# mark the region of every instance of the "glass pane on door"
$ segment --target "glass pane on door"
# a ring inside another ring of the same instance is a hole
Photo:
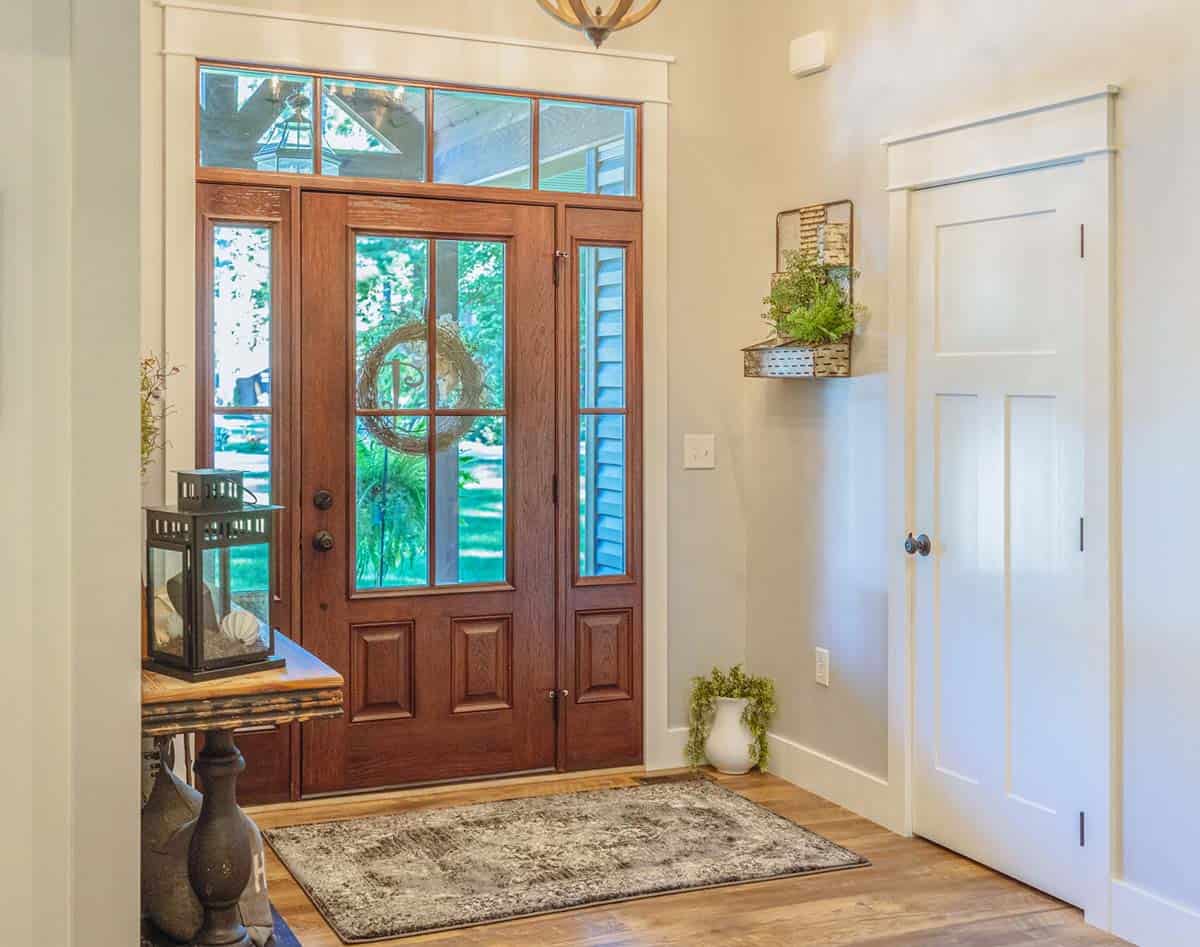
[[[506,246],[503,242],[438,240],[436,244],[436,282],[438,407],[459,410],[504,408],[506,329]]]
[[[499,416],[465,417],[443,417],[438,418],[438,445],[436,457],[438,476],[434,515],[437,556],[436,582],[440,585],[455,584],[500,583],[506,580],[505,419]]]
[[[355,337],[357,406],[361,409],[413,410],[428,407],[428,338],[427,317],[429,240],[361,233],[356,239],[355,275],[356,285]]]
[[[427,509],[429,488],[428,461],[428,424],[426,418],[366,416],[358,419],[355,456],[355,585],[359,590],[421,586],[428,585],[428,546]]]

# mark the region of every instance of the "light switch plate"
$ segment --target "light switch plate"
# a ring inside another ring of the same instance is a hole
[[[817,684],[827,687],[830,685],[830,653],[828,649],[818,647],[815,650],[815,679]]]
[[[715,434],[684,434],[684,469],[715,469]]]

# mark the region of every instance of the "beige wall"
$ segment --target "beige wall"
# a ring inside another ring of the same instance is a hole
[[[745,554],[740,472],[741,408],[739,346],[745,343],[736,314],[745,308],[748,266],[740,264],[744,235],[737,225],[742,191],[729,177],[744,157],[744,142],[730,127],[739,116],[731,90],[736,85],[738,63],[728,50],[738,22],[729,5],[711,0],[668,3],[639,29],[610,38],[609,47],[674,54],[679,60],[671,69],[670,206],[670,446],[670,712],[672,725],[685,725],[689,678],[717,664],[730,665],[743,659],[745,638]],[[533,0],[403,0],[237,0],[236,5],[304,12],[316,15],[566,43],[587,43],[542,12]],[[683,472],[681,448],[684,431],[717,433],[719,466],[715,471]],[[151,348],[161,336],[161,305],[151,301],[158,288],[147,284],[144,339]],[[147,70],[157,69],[159,37],[150,29],[143,48]],[[155,83],[146,83],[147,122],[157,122]],[[159,147],[154,129],[146,126],[149,148]],[[159,186],[150,175],[147,187]],[[750,277],[750,294],[758,291]]]
[[[875,311],[865,340],[858,345],[855,381],[746,393],[747,470],[754,471],[755,490],[748,490],[749,655],[752,668],[773,671],[783,682],[781,732],[876,773],[884,764],[884,563],[902,537],[881,534],[883,492],[890,459],[883,454],[883,370],[886,215],[883,137],[1114,81],[1123,89],[1118,101],[1118,275],[1122,328],[1120,333],[1123,503],[1123,873],[1129,882],[1200,910],[1200,875],[1187,854],[1200,846],[1195,803],[1200,777],[1200,698],[1200,601],[1194,593],[1195,546],[1200,514],[1194,487],[1200,460],[1196,405],[1200,404],[1200,332],[1193,282],[1200,235],[1200,56],[1200,7],[1184,0],[1022,2],[897,0],[846,0],[838,3],[762,0],[753,4],[761,46],[743,61],[758,88],[756,214],[797,201],[850,196],[857,204],[862,297]],[[787,76],[785,38],[817,28],[832,29],[837,43],[835,66],[824,75],[796,81]],[[831,646],[835,686],[827,691],[812,684],[812,646]],[[809,531],[813,519],[826,529],[824,546]],[[786,470],[758,480],[769,462]]]

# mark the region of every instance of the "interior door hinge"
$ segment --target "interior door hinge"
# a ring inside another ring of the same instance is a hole
[[[553,259],[552,266],[554,285],[558,287],[560,280],[560,272],[561,266],[570,257],[566,250],[556,250]]]
[[[1081,259],[1085,257],[1085,225],[1080,223],[1080,238],[1079,243],[1080,257]]]
[[[1086,844],[1086,833],[1085,814],[1082,810],[1079,814],[1079,841],[1080,847],[1084,847]]]

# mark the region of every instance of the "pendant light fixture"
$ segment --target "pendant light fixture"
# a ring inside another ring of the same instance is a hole
[[[636,25],[649,16],[659,5],[662,0],[615,0],[607,13],[598,3],[589,11],[588,0],[538,0],[541,7],[557,19],[571,28],[584,31],[598,49],[610,33]],[[635,10],[635,2],[641,5]]]

